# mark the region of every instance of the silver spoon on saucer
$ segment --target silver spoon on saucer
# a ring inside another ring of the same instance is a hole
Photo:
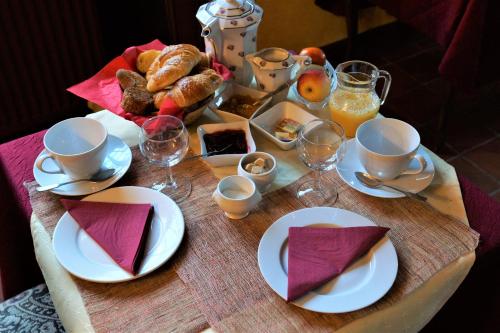
[[[97,182],[106,180],[112,177],[116,172],[117,171],[113,168],[108,168],[110,169],[100,169],[98,172],[87,179],[82,179],[72,180],[60,183],[37,187],[36,190],[40,192],[51,190],[59,187],[65,185],[78,182],[85,181]]]
[[[421,201],[426,202],[427,198],[419,194],[406,191],[394,186],[385,184],[384,182],[366,173],[356,171],[355,174],[356,177],[361,183],[370,188],[378,188],[384,186],[392,189],[404,194],[405,196]]]

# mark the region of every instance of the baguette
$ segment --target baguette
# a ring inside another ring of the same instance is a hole
[[[193,68],[198,64],[201,59],[201,55],[199,50],[195,46],[187,44],[179,44],[179,45],[166,46],[159,56],[153,61],[146,74],[146,79],[148,80],[147,87],[148,91],[152,92],[156,92],[165,88],[190,73]]]

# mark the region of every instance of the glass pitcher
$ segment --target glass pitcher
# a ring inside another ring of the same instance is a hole
[[[330,98],[329,103],[329,107],[332,119],[343,126],[347,137],[354,137],[358,126],[365,121],[375,117],[377,114],[380,106],[384,103],[391,84],[391,75],[386,71],[380,70],[375,66],[367,62],[355,60],[339,64],[336,69],[337,79],[337,86]],[[375,90],[376,83],[379,78],[383,78],[385,82],[382,90],[381,97],[378,96]]]

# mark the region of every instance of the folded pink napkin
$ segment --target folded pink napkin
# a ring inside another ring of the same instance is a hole
[[[287,301],[293,301],[341,274],[345,269],[363,255],[386,234],[389,228],[369,226],[365,227],[335,228],[289,227],[288,252],[288,290]]]
[[[61,199],[61,202],[68,212],[88,235],[98,243],[104,251],[108,253],[115,262],[126,271],[132,274],[137,274],[144,252],[145,245],[153,214],[153,206],[149,204],[128,204],[84,201]]]
[[[157,50],[163,50],[166,46],[158,40],[154,40],[144,45],[128,47],[123,54],[113,59],[103,68],[92,77],[67,89],[71,93],[90,101],[141,126],[150,116],[137,115],[125,112],[120,104],[122,99],[122,91],[116,77],[116,71],[119,69],[136,70],[136,61],[139,54],[144,51],[152,49]],[[178,107],[172,100],[166,99],[159,111],[159,114],[166,115],[171,115],[183,119],[183,109]],[[226,80],[234,76],[228,68],[212,59],[211,67]]]

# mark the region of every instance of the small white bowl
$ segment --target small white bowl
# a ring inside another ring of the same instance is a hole
[[[244,131],[249,154],[256,151],[256,146],[251,133],[248,120],[242,121],[229,123],[209,124],[205,124],[198,127],[197,132],[200,142],[201,154],[207,154],[206,146],[203,138],[204,134],[209,134],[226,130],[237,130],[239,129]],[[201,158],[206,162],[215,167],[231,165],[236,165],[238,162],[246,153],[241,154],[226,154],[214,155]]]
[[[263,152],[253,152],[245,155],[241,158],[238,164],[238,175],[246,177],[252,180],[256,185],[258,190],[262,193],[268,190],[275,179],[277,174],[277,163],[275,158],[271,154]],[[263,158],[266,162],[266,164],[269,168],[269,170],[263,173],[259,174],[254,174],[246,171],[244,168],[246,164],[251,163],[259,158]]]
[[[215,99],[214,103],[218,109],[213,109],[215,113],[217,113],[224,119],[224,114],[229,112],[221,110],[219,108],[222,104],[233,96],[236,95],[250,96],[253,99],[260,99],[268,93],[263,91],[262,91],[243,86],[233,82],[228,82],[225,88],[221,94]],[[261,104],[254,112],[249,119],[252,119],[263,112],[268,106],[271,101],[272,97],[267,97]],[[229,113],[237,117],[241,120],[249,120],[246,118],[235,114]]]
[[[281,120],[286,118],[291,119],[303,125],[313,120],[318,118],[292,102],[285,101],[277,104],[267,111],[251,120],[250,123],[266,137],[282,149],[287,150],[293,149],[296,143],[296,139],[289,142],[285,142],[280,140],[274,136],[274,130],[275,128]]]

